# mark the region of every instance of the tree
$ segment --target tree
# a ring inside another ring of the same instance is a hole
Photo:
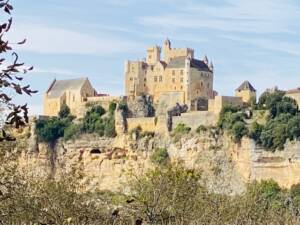
[[[33,67],[27,68],[23,62],[19,62],[19,57],[17,53],[13,50],[12,44],[6,37],[11,28],[12,22],[11,16],[6,22],[0,24],[0,55],[1,53],[0,62],[1,67],[0,72],[0,103],[2,107],[9,112],[6,118],[6,124],[13,126],[17,128],[24,126],[28,123],[28,109],[27,104],[19,105],[14,102],[12,97],[10,93],[12,92],[20,95],[25,94],[30,96],[38,91],[30,90],[30,85],[22,85],[21,82],[23,80],[23,76],[19,74],[22,73],[24,75],[29,71],[33,69]],[[10,16],[13,9],[13,5],[9,4],[9,0],[0,0],[0,7],[4,12],[5,14]],[[0,137],[0,142],[5,140],[9,141],[16,140],[4,131],[4,127],[0,127],[2,131],[2,137]],[[6,58],[9,53],[13,56],[13,61],[9,62]],[[20,45],[25,44],[26,39],[15,44]]]
[[[59,118],[63,119],[64,118],[68,118],[66,117],[70,116],[70,108],[65,104],[64,103],[61,107],[61,108],[58,114]]]

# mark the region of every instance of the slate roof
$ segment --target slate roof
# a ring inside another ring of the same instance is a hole
[[[183,68],[185,67],[185,63],[186,57],[182,56],[184,57],[177,57],[172,59],[169,63],[167,67],[168,68]],[[201,71],[211,72],[211,70],[209,68],[203,61],[195,59],[191,59],[190,62],[191,67],[194,68],[195,68]]]
[[[236,91],[249,90],[253,92],[256,92],[256,89],[251,85],[249,81],[244,81],[236,90]]]
[[[80,89],[83,85],[88,79],[86,78],[81,78],[77,79],[61,80],[54,80],[52,84],[50,86],[47,92],[49,98],[57,98],[63,95],[63,93],[67,90],[76,90]]]

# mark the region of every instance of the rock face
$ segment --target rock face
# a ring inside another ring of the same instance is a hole
[[[200,135],[193,133],[186,135],[176,140],[169,136],[164,136],[144,137],[133,141],[129,135],[119,135],[115,138],[101,138],[95,135],[84,135],[72,141],[64,142],[60,140],[54,147],[39,142],[36,149],[33,148],[34,144],[27,144],[19,159],[19,167],[27,176],[42,177],[52,177],[56,179],[61,179],[67,173],[75,169],[80,172],[83,177],[81,181],[87,190],[104,190],[128,192],[128,182],[132,173],[142,174],[148,169],[153,167],[150,157],[156,148],[167,148],[171,162],[182,162],[186,167],[200,169],[203,175],[203,182],[211,191],[232,194],[243,192],[247,183],[254,180],[273,179],[283,187],[287,187],[300,182],[300,142],[286,143],[286,150],[273,153],[257,148],[252,140],[245,138],[240,144],[236,144],[226,135],[220,135],[212,130],[208,130]],[[30,143],[35,139],[30,138]]]
[[[153,106],[152,98],[149,96],[139,96],[132,99],[128,99],[127,104],[129,109],[128,116],[128,117],[132,118],[143,117],[150,117],[155,116],[155,110]]]

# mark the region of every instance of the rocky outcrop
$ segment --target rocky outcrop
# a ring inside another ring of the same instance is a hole
[[[138,96],[134,98],[129,98],[127,101],[128,109],[129,109],[128,113],[128,117],[132,118],[143,117],[151,117],[155,116],[155,110],[153,106],[152,98],[149,96]]]

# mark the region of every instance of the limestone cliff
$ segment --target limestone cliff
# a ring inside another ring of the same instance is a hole
[[[165,147],[168,151],[171,161],[176,162],[180,161],[190,168],[198,168],[202,170],[205,185],[212,191],[233,194],[242,192],[249,181],[265,179],[274,179],[282,186],[287,187],[300,182],[300,142],[287,143],[285,151],[270,153],[256,147],[253,141],[245,138],[240,144],[233,143],[230,138],[225,135],[219,135],[210,130],[200,135],[195,133],[184,135],[177,139],[167,136],[144,137],[136,140],[128,135],[121,135],[115,138],[102,138],[95,135],[83,135],[75,140],[66,142],[59,140],[55,146],[50,146],[44,143],[37,143],[35,135],[27,139],[27,145],[23,150],[19,160],[20,169],[29,176],[63,178],[64,174],[74,168],[82,173],[82,182],[87,190],[105,190],[127,192],[128,186],[129,173],[141,173],[154,166],[149,157],[156,148]]]

